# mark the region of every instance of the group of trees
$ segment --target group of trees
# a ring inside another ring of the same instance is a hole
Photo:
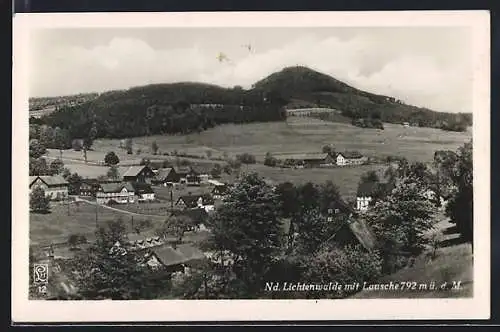
[[[226,89],[210,85],[191,83],[181,83],[177,84],[167,84],[153,85],[102,94],[96,99],[90,102],[68,107],[62,107],[58,110],[41,118],[41,122],[53,127],[57,126],[68,130],[71,137],[86,137],[93,123],[96,127],[96,137],[122,138],[158,134],[184,134],[192,132],[198,132],[222,123],[242,123],[260,121],[279,121],[284,120],[286,115],[282,108],[283,102],[271,95],[255,91],[238,89]]]

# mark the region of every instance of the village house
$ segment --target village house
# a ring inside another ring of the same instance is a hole
[[[155,193],[151,187],[151,185],[147,183],[139,182],[131,182],[131,184],[134,189],[135,195],[136,195],[139,202],[149,201],[153,201],[157,198],[155,198]]]
[[[65,199],[68,195],[68,188],[69,184],[62,176],[58,175],[51,176],[30,176],[29,181],[29,189],[31,193],[34,188],[39,187],[45,190],[45,195],[50,199],[53,200],[60,200]]]
[[[230,193],[230,189],[229,185],[225,184],[220,184],[222,185],[217,185],[212,189],[211,193],[214,199],[223,199]]]
[[[177,175],[177,182],[180,184],[194,185],[198,185],[200,184],[200,180],[199,175],[192,167],[187,166],[185,167],[173,167],[174,170]]]
[[[158,246],[150,249],[148,257],[147,265],[156,270],[161,269],[170,273],[179,272],[185,272],[188,267],[206,259],[205,254],[196,248],[189,244],[181,244],[174,247],[167,245]]]
[[[128,182],[136,182],[151,183],[151,181],[155,176],[154,172],[153,171],[150,167],[146,165],[141,165],[143,166],[131,166],[126,169],[123,173],[123,181]]]
[[[181,196],[178,200],[175,205],[183,209],[190,209],[203,208],[207,212],[214,210],[214,202],[213,197],[209,194],[203,194],[201,195],[187,195]]]
[[[368,159],[358,152],[352,151],[353,152],[349,152],[337,153],[335,158],[336,164],[339,166],[354,165],[361,165],[367,161],[367,160]]]
[[[379,199],[387,195],[394,188],[394,184],[390,183],[368,182],[363,182],[358,187],[356,201],[356,209],[359,211],[364,211],[368,210],[369,206],[374,203],[376,199]]]
[[[135,192],[133,187],[130,183],[126,182],[124,183],[100,183],[96,192],[96,202],[99,204],[107,204],[112,201],[120,204],[133,203],[135,200]]]
[[[88,197],[95,197],[95,195],[101,183],[113,183],[118,184],[122,182],[121,180],[101,179],[83,179],[80,184],[79,186],[78,193],[79,196]]]
[[[285,166],[300,167],[326,167],[335,165],[335,160],[327,153],[308,153],[306,154],[285,154],[275,155],[275,158],[279,161]]]
[[[175,170],[176,169],[169,167],[171,168],[162,168],[158,170],[155,176],[150,182],[154,185],[167,186],[171,186],[175,183],[178,182],[178,175]]]

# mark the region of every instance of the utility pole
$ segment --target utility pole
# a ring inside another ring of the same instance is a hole
[[[66,199],[67,201],[67,214],[69,217],[70,213],[70,199],[69,194],[66,198],[68,199]]]
[[[95,206],[96,206],[95,214],[96,230],[98,227],[98,201],[96,196]]]

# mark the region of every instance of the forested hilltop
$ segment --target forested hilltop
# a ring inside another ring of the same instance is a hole
[[[96,131],[96,137],[120,138],[156,134],[183,134],[199,131],[225,123],[239,123],[273,121],[282,121],[286,119],[284,108],[303,107],[328,107],[337,109],[354,120],[376,119],[386,122],[398,123],[407,122],[420,126],[462,131],[472,124],[472,115],[434,112],[428,109],[407,105],[391,97],[373,94],[356,89],[331,77],[305,67],[286,68],[254,84],[251,89],[245,90],[240,87],[224,88],[215,85],[191,82],[164,84],[156,84],[103,93],[96,98],[77,105],[60,105],[55,112],[32,120],[32,122],[61,128],[68,131],[71,137],[86,137],[91,130]]]

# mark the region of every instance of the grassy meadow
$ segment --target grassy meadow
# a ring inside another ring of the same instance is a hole
[[[393,124],[384,124],[385,130],[359,128],[346,123],[330,122],[308,117],[291,117],[285,122],[277,122],[221,125],[203,132],[186,135],[169,135],[134,138],[134,153],[139,147],[145,155],[150,154],[151,142],[156,141],[159,147],[160,153],[177,151],[193,155],[206,156],[206,151],[211,151],[212,157],[223,157],[224,152],[231,156],[247,152],[255,155],[261,161],[267,152],[276,153],[285,153],[320,152],[324,144],[331,144],[337,151],[352,150],[357,150],[368,156],[378,156],[393,155],[404,156],[410,160],[431,161],[435,150],[449,149],[454,150],[472,137],[471,131],[463,133],[457,132],[448,132],[437,129],[413,127],[406,128],[401,125]],[[94,149],[102,154],[96,156],[98,160],[103,160],[105,152],[112,151],[119,153],[120,160],[139,160],[143,156],[129,155],[119,148],[119,139],[102,139],[95,142]],[[160,159],[164,156],[149,156],[154,159]],[[82,153],[78,152],[80,159]]]

